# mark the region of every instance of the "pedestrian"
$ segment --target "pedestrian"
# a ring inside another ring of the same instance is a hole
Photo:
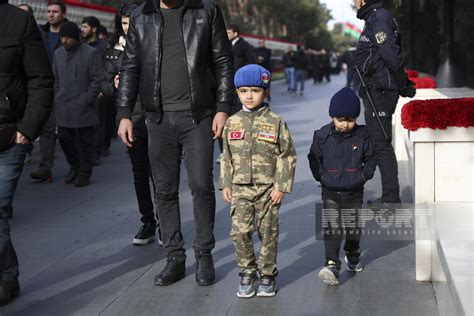
[[[351,45],[347,51],[342,55],[342,63],[344,63],[347,67],[346,87],[350,88],[357,93],[359,85],[357,75],[354,69],[354,68],[356,64],[356,43],[351,43]]]
[[[293,49],[292,45],[288,46],[287,52],[283,55],[282,62],[284,66],[284,70],[287,87],[287,93],[289,93],[292,95],[296,95],[295,90],[294,92],[295,80],[295,54],[293,50]]]
[[[213,156],[214,140],[220,138],[229,113],[232,100],[232,77],[233,71],[231,45],[227,37],[223,16],[219,7],[211,0],[149,0],[132,12],[120,74],[120,82],[117,95],[117,117],[120,122],[118,134],[124,143],[131,147],[134,139],[132,116],[138,92],[147,125],[149,144],[149,157],[156,189],[156,201],[164,247],[167,253],[167,265],[155,278],[155,285],[169,285],[185,277],[185,250],[181,229],[179,197],[180,167],[184,149],[184,162],[193,199],[194,220],[197,227],[193,246],[196,260],[196,281],[198,285],[209,285],[215,281],[215,270],[211,252],[215,245],[213,230],[215,217],[215,192],[213,182]]]
[[[140,101],[137,100],[132,116],[134,140],[131,147],[127,146],[127,150],[132,166],[134,186],[143,225],[133,239],[133,245],[144,245],[148,244],[154,240],[158,227],[158,242],[162,245],[159,226],[154,210],[153,198],[155,190],[148,153],[148,135],[144,117]],[[104,70],[104,77],[102,83],[102,91],[105,97],[109,97],[115,99],[120,77],[120,70],[123,57],[123,52],[126,45],[126,34],[128,33],[130,16],[139,5],[134,2],[126,2],[121,7],[116,14],[115,23],[115,32],[112,37],[111,47],[106,53],[106,58]],[[154,190],[150,191],[150,181]]]
[[[305,82],[306,78],[306,73],[308,69],[309,65],[309,60],[308,56],[304,50],[302,46],[298,46],[297,51],[295,55],[295,78],[293,91],[296,93],[298,84],[300,85],[300,96],[304,95]]]
[[[292,192],[296,163],[296,154],[291,136],[285,121],[270,110],[264,101],[270,81],[270,72],[259,65],[249,65],[240,69],[235,75],[234,84],[243,106],[241,111],[230,117],[224,130],[224,152],[221,164],[220,187],[225,202],[231,203],[231,215],[232,223],[231,236],[234,243],[241,280],[236,295],[241,298],[248,298],[254,296],[256,292],[258,296],[274,296],[276,292],[278,233],[278,211],[286,193]],[[255,230],[255,222],[261,243],[260,256],[258,262],[255,257],[252,235]],[[257,272],[260,276],[260,284],[256,290]]]
[[[405,72],[399,28],[393,16],[384,8],[381,0],[356,0],[357,17],[365,21],[365,26],[357,45],[356,63],[370,87],[368,91],[376,106],[382,124],[380,125],[370,104],[366,93],[362,92],[361,96],[364,102],[365,112],[365,120],[368,129],[374,139],[377,162],[382,180],[382,196],[374,202],[391,203],[400,203],[400,190],[398,178],[398,170],[397,159],[391,142],[392,138],[392,116],[395,111],[399,96],[408,97],[415,97],[416,91],[412,82],[408,80]],[[388,137],[383,136],[382,126]]]
[[[255,55],[257,60],[257,64],[258,64],[266,69],[271,73],[272,71],[271,63],[272,53],[271,49],[267,48],[265,43],[265,39],[264,38],[260,38],[258,42],[258,46],[255,50]],[[267,98],[270,103],[271,101],[271,87],[269,87],[268,90],[268,96]]]
[[[89,185],[93,167],[93,158],[95,127],[99,122],[96,104],[96,100],[100,91],[103,72],[103,63],[99,51],[85,44],[80,41],[80,30],[74,22],[65,22],[60,28],[60,38],[63,46],[56,50],[54,60],[53,70],[55,77],[55,96],[54,101],[56,122],[58,127],[58,135],[59,141],[70,167],[69,171],[65,178],[65,182],[69,184],[73,183],[77,188]]]
[[[36,180],[50,182],[52,182],[52,169],[54,165],[54,155],[56,144],[57,135],[56,134],[56,124],[53,104],[51,105],[53,109],[47,122],[44,127],[39,139],[40,151],[41,155],[38,169],[31,172],[30,177]],[[62,0],[50,0],[47,4],[47,18],[48,22],[40,28],[43,40],[47,48],[50,64],[54,65],[54,54],[56,49],[62,46],[59,36],[59,31],[62,24],[66,22],[67,7]]]
[[[376,166],[373,141],[365,125],[357,125],[356,120],[360,113],[360,101],[357,95],[350,89],[346,87],[335,93],[330,102],[329,112],[332,122],[315,131],[312,144],[308,156],[311,171],[314,177],[322,186],[322,198],[323,202],[322,225],[324,231],[325,263],[318,276],[328,285],[339,285],[338,279],[341,263],[339,256],[340,245],[345,235],[346,239],[344,247],[348,264],[347,270],[351,272],[358,272],[362,271],[360,242],[361,232],[357,224],[358,210],[362,207],[364,187],[365,182],[373,177]],[[355,218],[350,222],[355,223],[352,227],[344,218]],[[344,228],[341,223],[347,224]]]
[[[14,195],[23,167],[26,154],[30,143],[38,137],[50,115],[53,96],[53,88],[54,80],[47,52],[35,19],[32,15],[14,6],[8,4],[8,0],[0,0],[0,56],[0,203],[0,305],[8,304],[20,293],[19,274],[19,264],[12,240],[7,212],[12,203]]]
[[[247,41],[240,36],[240,30],[239,26],[235,24],[232,24],[227,27],[227,34],[230,41],[232,45],[232,54],[234,62],[234,74],[242,67],[246,65],[256,63],[256,57],[254,49]],[[238,94],[234,94],[234,99],[231,110],[230,115],[231,115],[237,112],[241,109],[241,104],[237,95]]]
[[[104,98],[101,93],[97,99],[97,106],[99,118],[99,122],[96,128],[94,136],[94,152],[93,165],[98,166],[102,164],[102,157],[109,149],[106,143],[106,121],[107,115],[110,115],[110,104],[111,100],[108,98]],[[100,21],[94,16],[83,17],[81,28],[81,34],[84,40],[89,46],[93,47],[99,51],[102,58],[105,62],[105,54],[109,43],[100,38],[98,32],[101,26]]]

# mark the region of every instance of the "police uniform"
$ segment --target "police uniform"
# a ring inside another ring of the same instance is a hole
[[[292,191],[296,162],[296,154],[290,133],[285,122],[265,105],[257,111],[246,111],[242,110],[229,118],[224,130],[224,150],[221,162],[220,188],[232,188],[232,204],[231,209],[232,227],[231,234],[236,250],[237,263],[242,272],[254,272],[258,270],[261,275],[268,275],[275,276],[277,272],[276,262],[278,238],[278,212],[280,205],[273,205],[270,196],[272,190],[277,190],[288,193]],[[254,222],[255,220],[261,244],[260,257],[257,264],[255,257],[252,236],[255,230]]]
[[[369,87],[369,92],[379,112],[380,119],[389,139],[385,138],[365,93],[360,92],[364,101],[366,125],[374,139],[378,165],[382,179],[382,202],[400,202],[397,161],[391,141],[392,133],[392,116],[395,110],[399,95],[413,97],[415,92],[411,81],[407,80],[403,63],[403,59],[399,29],[395,19],[383,6],[380,0],[369,0],[357,13],[357,18],[365,20],[365,26],[357,45],[356,64],[361,71]]]

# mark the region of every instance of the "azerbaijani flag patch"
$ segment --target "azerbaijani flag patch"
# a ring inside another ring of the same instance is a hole
[[[258,135],[258,140],[267,141],[267,142],[276,143],[277,140],[276,135],[275,133],[265,132],[259,132]]]

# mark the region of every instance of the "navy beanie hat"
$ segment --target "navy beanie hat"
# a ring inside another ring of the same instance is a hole
[[[79,40],[80,38],[80,30],[77,24],[68,21],[61,24],[59,34],[60,37],[67,37]]]
[[[353,90],[347,87],[344,87],[333,96],[330,102],[329,111],[329,115],[332,117],[337,117],[356,118],[359,116],[361,108],[360,107],[360,99]]]
[[[269,71],[263,67],[259,65],[255,64],[249,64],[239,69],[235,75],[234,80],[234,84],[235,88],[244,87],[242,86],[253,87],[260,87],[265,89],[269,89],[271,79],[271,75]]]

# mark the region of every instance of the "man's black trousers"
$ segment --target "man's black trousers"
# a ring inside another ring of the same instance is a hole
[[[147,120],[149,143],[149,155],[153,177],[156,187],[156,192],[155,196],[164,247],[168,253],[168,257],[185,257],[184,242],[181,230],[181,225],[179,199],[180,166],[182,157],[187,171],[189,187],[192,193],[195,228],[195,240],[193,245],[194,251],[209,252],[214,248],[215,242],[213,233],[215,214],[215,193],[213,181],[213,151],[214,145],[212,129],[212,117],[210,116],[204,119],[197,124],[193,121],[191,111],[180,111],[178,112],[164,112],[161,121],[158,123]]]
[[[365,121],[368,129],[374,140],[377,164],[381,174],[382,184],[382,202],[400,203],[400,191],[398,177],[398,167],[397,160],[392,143],[392,116],[395,110],[398,100],[398,91],[381,91],[371,88],[370,93],[379,113],[382,124],[389,138],[385,138],[383,133],[365,93],[363,94],[363,98],[365,110]]]
[[[96,130],[96,126],[87,126],[89,127],[75,128],[58,127],[58,138],[62,149],[71,168],[78,170],[78,176],[87,179],[89,179],[92,173],[94,153],[94,138]]]

